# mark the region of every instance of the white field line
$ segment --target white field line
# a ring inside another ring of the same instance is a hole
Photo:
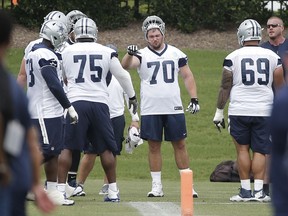
[[[142,216],[156,216],[154,215],[161,216],[180,216],[181,214],[181,210],[180,206],[175,204],[172,202],[129,202],[128,204],[134,208],[136,208]]]
[[[249,201],[245,202],[222,202],[224,203],[218,202],[213,203],[207,202],[194,202],[194,206],[195,204],[198,205],[242,205],[240,204],[247,205],[256,205],[254,204],[262,205],[266,205],[270,203],[266,202],[250,202],[252,201],[248,202]]]
[[[178,205],[172,202],[128,202],[127,204],[136,209],[137,209],[141,216],[180,216],[181,214],[181,207]],[[265,204],[267,203],[255,202],[225,202],[221,203],[217,202],[216,203],[198,202],[194,202],[194,205],[235,205],[239,205],[243,204],[247,205],[252,204]],[[210,216],[208,215],[197,215],[200,216]],[[215,216],[217,215],[212,215]]]

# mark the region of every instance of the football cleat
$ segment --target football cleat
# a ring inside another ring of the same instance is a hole
[[[230,200],[230,201],[237,202],[246,202],[251,200],[252,199],[252,195],[251,190],[247,190],[242,188],[240,188],[240,190],[239,194],[231,197]]]
[[[251,201],[266,202],[271,202],[271,200],[270,196],[266,195],[263,191],[264,190],[260,190],[258,191],[254,191],[254,194],[252,199],[251,200]]]
[[[65,188],[66,197],[68,198],[72,196],[73,196],[73,195],[75,188],[70,186],[68,183],[66,183]]]
[[[104,184],[100,190],[99,193],[99,195],[107,195],[108,193],[108,189],[109,185],[108,184]]]
[[[162,187],[162,185],[163,184],[159,183],[152,182],[152,189],[149,193],[148,191],[147,197],[163,197],[164,195]]]
[[[193,187],[192,195],[193,193],[193,198],[198,198],[198,194],[194,189]]]
[[[111,190],[111,189],[108,188],[108,194],[104,196],[104,202],[120,202],[120,198],[119,191],[118,189],[116,192]]]
[[[68,206],[74,205],[74,200],[69,200],[66,196],[66,194],[61,192],[57,190],[51,190],[46,192],[48,196],[55,205],[59,205]]]
[[[76,196],[85,196],[86,194],[83,189],[83,186],[82,186],[78,184],[74,191],[72,195],[73,197]]]

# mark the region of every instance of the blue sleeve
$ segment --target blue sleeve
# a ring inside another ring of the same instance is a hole
[[[229,59],[224,59],[223,66],[223,67],[228,66],[226,67],[231,67],[233,64],[233,62]]]
[[[41,69],[41,73],[43,77],[46,82],[48,87],[52,93],[59,102],[64,109],[65,109],[71,106],[71,105],[64,91],[60,81],[57,75],[57,73],[56,68],[49,64],[47,64],[44,62],[48,60],[40,59],[41,63],[39,62],[40,65],[44,65]]]
[[[186,57],[182,58],[180,58],[178,62],[178,67],[180,68],[184,66],[188,63],[188,58]]]
[[[118,58],[118,53],[116,52],[112,52],[111,55],[111,59],[114,57]]]

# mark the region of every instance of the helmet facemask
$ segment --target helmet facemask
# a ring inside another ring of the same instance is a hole
[[[252,19],[247,19],[241,23],[238,29],[237,35],[240,46],[243,46],[244,42],[247,41],[258,41],[260,42],[262,38],[262,30],[263,30],[258,22]]]
[[[67,28],[65,24],[60,21],[54,20],[49,20],[45,22],[42,25],[39,36],[49,41],[50,41],[54,48],[55,49],[57,49],[61,47],[63,43],[64,42],[65,42],[68,36]]]
[[[75,39],[77,42],[77,40],[82,38],[85,39],[92,39],[96,42],[97,41],[97,37],[98,29],[95,22],[92,19],[88,18],[82,18],[76,22],[74,26]]]
[[[63,22],[67,27],[68,25],[68,20],[65,14],[59,11],[51,11],[49,14],[44,17],[44,22],[51,20],[57,20]]]
[[[144,32],[144,36],[146,40],[148,40],[147,35],[148,31],[155,28],[159,29],[159,30],[164,37],[165,33],[165,24],[162,19],[157,16],[153,15],[154,16],[148,16],[144,21],[142,27],[142,31]]]
[[[73,10],[69,12],[66,16],[68,20],[68,29],[69,33],[73,31],[75,23],[79,20],[79,19],[84,18],[88,16],[86,15],[80,11],[78,10]]]

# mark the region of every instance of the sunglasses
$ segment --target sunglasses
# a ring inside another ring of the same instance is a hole
[[[274,28],[282,26],[281,24],[267,24],[267,26],[268,30],[270,27]]]

